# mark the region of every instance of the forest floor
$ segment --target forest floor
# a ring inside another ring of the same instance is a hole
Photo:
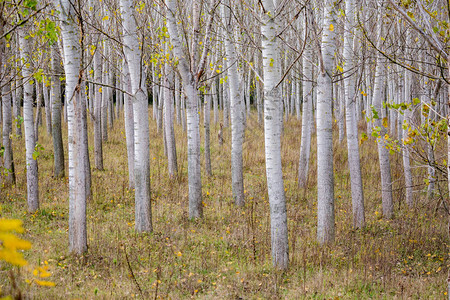
[[[53,157],[51,140],[43,126],[40,130],[39,143],[43,147],[38,156],[41,209],[34,214],[26,213],[26,188],[24,140],[14,136],[14,156],[18,182],[13,188],[1,188],[1,217],[23,219],[26,232],[21,236],[32,242],[32,249],[23,253],[30,264],[19,270],[0,263],[0,288],[4,294],[20,292],[25,298],[42,299],[121,299],[125,298],[154,299],[178,299],[185,298],[220,299],[445,299],[448,244],[446,213],[436,200],[427,200],[423,181],[425,170],[414,168],[416,209],[408,209],[404,202],[402,159],[398,153],[391,156],[394,189],[395,215],[393,221],[381,218],[381,189],[375,140],[366,140],[361,147],[361,160],[365,197],[367,227],[362,230],[352,230],[352,213],[346,143],[338,143],[336,130],[334,146],[336,241],[331,246],[321,247],[316,243],[316,143],[313,137],[308,189],[297,188],[297,176],[301,123],[293,117],[286,123],[282,143],[283,168],[288,214],[290,268],[284,273],[271,267],[269,209],[265,178],[263,129],[252,116],[248,121],[244,146],[244,177],[246,204],[242,209],[233,205],[231,190],[230,151],[230,128],[225,129],[225,145],[219,146],[217,136],[219,125],[211,125],[211,152],[213,176],[209,178],[202,172],[204,215],[203,220],[189,221],[187,217],[188,202],[186,138],[181,126],[176,125],[179,177],[169,181],[162,135],[157,133],[156,122],[150,118],[151,188],[154,233],[137,235],[134,230],[134,204],[133,191],[128,190],[127,160],[123,120],[116,120],[104,146],[104,171],[92,171],[92,197],[87,206],[88,253],[80,258],[68,253],[68,198],[67,179],[52,178]],[[34,270],[40,266],[47,268],[52,275],[45,279],[57,283],[53,288],[36,285]],[[63,133],[67,161],[67,128],[66,124]],[[93,140],[90,134],[89,147],[93,166]],[[11,291],[11,277],[18,287]]]

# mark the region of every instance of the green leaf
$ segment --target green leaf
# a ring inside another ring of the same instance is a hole
[[[379,119],[378,113],[373,106],[372,104],[371,108],[373,117],[373,119]]]

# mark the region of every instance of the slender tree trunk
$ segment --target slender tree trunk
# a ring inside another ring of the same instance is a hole
[[[233,35],[230,10],[229,7],[229,1],[221,7],[227,35],[225,38],[225,45],[227,60],[229,65],[228,72],[228,78],[230,91],[231,113],[231,160],[232,188],[233,198],[236,205],[243,206],[245,199],[244,195],[243,172],[243,159],[242,155],[244,135],[244,120],[245,106],[241,96],[241,86],[239,83],[239,76],[237,66],[237,58],[235,46],[233,43]]]
[[[403,156],[403,169],[405,176],[405,186],[406,194],[405,192],[406,203],[410,209],[414,206],[413,189],[413,185],[411,169],[411,164],[409,156],[409,145],[404,144],[402,148]],[[411,80],[412,74],[407,70],[405,70],[405,101],[406,105],[411,103]],[[406,125],[403,129],[403,143],[408,135],[408,127],[411,126],[411,110],[407,109],[404,116]],[[407,42],[410,39],[408,34],[406,38]]]
[[[309,170],[309,164],[311,148],[311,133],[312,105],[313,83],[312,71],[313,66],[312,61],[313,51],[310,44],[311,43],[308,39],[305,49],[305,52],[303,58],[303,110],[302,114],[301,137],[298,177],[298,183],[300,188],[304,188],[307,186]],[[307,21],[310,15],[310,6],[308,5],[306,12],[309,16],[304,18],[306,31],[307,30],[311,31],[310,26],[312,23]]]
[[[61,107],[62,103],[61,98],[61,83],[60,79],[58,75],[52,75],[51,91],[52,113],[52,135],[54,154],[54,176],[57,178],[62,178],[65,176],[64,155],[63,142],[62,138]],[[59,74],[61,69],[60,64],[60,60],[58,56],[58,51],[57,47],[51,47],[52,55],[52,70],[54,74]]]
[[[22,127],[23,125],[21,121],[20,122],[21,116],[21,104],[23,101],[22,71],[18,71],[16,78],[14,81],[14,86],[15,90],[13,94],[13,117],[15,121],[15,133],[18,137],[22,137]],[[18,67],[17,64],[18,64],[16,61],[16,68]],[[20,57],[20,53],[16,54]]]
[[[317,171],[318,207],[318,219],[317,238],[320,244],[334,242],[335,232],[334,191],[333,157],[332,138],[332,84],[333,62],[335,49],[334,38],[334,34],[331,26],[334,22],[333,13],[333,9],[334,3],[330,0],[324,2],[324,15],[322,26],[321,59],[320,57],[319,72],[317,82]]]
[[[43,81],[42,86],[42,90],[44,102],[45,109],[46,123],[47,134],[51,136],[52,132],[51,119],[51,103],[49,100],[48,85],[47,87],[46,81]]]
[[[346,106],[345,108],[346,102],[346,92],[344,87],[344,83],[340,80],[338,83],[334,85],[334,89],[333,90],[335,93],[337,106],[339,111],[337,119],[338,123],[339,141],[340,145],[343,142],[345,134],[345,128],[344,124],[346,120]]]
[[[165,63],[164,90],[164,127],[166,140],[167,150],[168,166],[169,178],[175,178],[178,172],[176,148],[174,127],[173,116],[174,118],[173,107],[173,95],[171,89],[173,82],[173,78],[174,76],[173,71],[167,62]]]
[[[164,93],[164,89],[161,87],[158,94],[159,95],[158,99],[157,114],[157,131],[158,133],[162,132],[163,126],[163,115],[164,97],[165,97]]]
[[[187,132],[186,108],[186,97],[183,95],[181,95],[181,99],[180,103],[181,107],[181,118],[183,131]]]
[[[5,47],[0,42],[0,47],[2,51],[0,60],[0,64],[2,71],[3,76],[2,89],[2,144],[4,152],[3,153],[3,172],[5,172],[5,177],[4,186],[10,186],[16,183],[15,174],[13,155],[11,135],[12,133],[12,120],[11,95],[10,70],[6,67],[8,63],[5,58],[6,58],[5,51]],[[2,21],[0,18],[0,22]]]
[[[229,117],[230,113],[229,111],[230,105],[229,107],[230,96],[229,79],[230,78],[224,78],[223,89],[223,123],[224,127],[229,127]],[[225,60],[224,65],[225,69],[228,69],[228,62],[226,61]]]
[[[296,86],[295,101],[296,114],[297,120],[300,120],[301,116],[301,85],[300,80],[297,80],[296,78],[295,82]]]
[[[69,0],[60,0],[62,23],[61,31],[64,45],[64,66],[66,78],[66,100],[68,112],[69,154],[69,251],[76,254],[80,254],[87,251],[86,208],[87,185],[86,166],[87,161],[86,157],[87,141],[86,128],[84,123],[86,122],[85,113],[85,98],[83,94],[84,85],[81,78],[82,62],[82,51],[80,43],[79,30],[77,25],[78,21],[73,7]]]
[[[175,74],[175,98],[176,112],[176,116],[177,124],[180,125],[181,123],[181,102],[180,83],[178,74]]]
[[[102,132],[102,100],[103,96],[102,95],[104,92],[103,87],[97,85],[95,88],[94,99],[94,121],[93,125],[94,129],[94,162],[96,170],[104,170],[103,161],[103,145]],[[101,49],[98,47],[102,45],[99,43],[93,57],[94,69],[94,81],[100,83],[102,82],[102,64]]]
[[[32,70],[30,65],[32,53],[31,52],[30,42],[31,38],[24,39],[27,35],[24,28],[19,29],[19,40],[21,56],[23,63],[22,73],[25,81],[24,86],[23,107],[24,127],[26,154],[27,188],[27,194],[28,212],[33,213],[39,209],[38,171],[38,166],[37,161],[33,156],[35,149],[36,141],[33,120],[33,87],[29,80],[32,75]]]
[[[114,109],[113,96],[113,92],[112,88],[108,88],[108,101],[107,105],[108,113],[108,124],[110,129],[114,128],[113,127],[114,115],[115,117]],[[109,64],[110,68],[108,71],[108,84],[111,84],[109,85],[114,86],[113,77],[114,79],[114,74],[112,68],[113,63],[112,62]]]
[[[348,157],[348,161],[350,173],[353,217],[353,226],[356,228],[361,228],[365,226],[365,220],[364,199],[359,152],[358,135],[355,105],[357,97],[357,93],[355,85],[355,76],[346,75],[344,80],[346,113],[346,126]],[[355,61],[353,45],[353,31],[355,28],[356,5],[354,0],[346,0],[346,19],[344,35],[344,48],[343,52],[344,62],[344,75],[353,72]]]
[[[279,41],[277,36],[278,24],[276,17],[279,13],[277,11],[273,0],[263,0],[262,3],[268,13],[262,14],[262,23],[261,27],[262,35],[262,47],[264,82],[264,97],[265,101],[264,110],[264,125],[266,169],[267,183],[270,208],[272,260],[274,266],[280,269],[287,269],[289,261],[289,254],[286,203],[284,191],[281,157],[281,126],[280,111],[282,107],[282,102],[280,90],[277,86],[278,82],[281,78],[281,64],[279,52]]]
[[[135,147],[134,128],[133,130],[134,122],[133,105],[132,96],[128,95],[132,93],[131,85],[131,81],[129,69],[126,59],[124,59],[123,65],[124,79],[122,87],[123,87],[124,91],[128,92],[129,94],[124,93],[124,116],[125,128],[127,151],[128,163],[129,185],[130,190],[135,188],[135,174],[134,170],[135,152]]]
[[[214,116],[214,124],[217,124],[219,120],[218,109],[219,96],[218,89],[217,81],[213,81],[212,87],[211,90],[213,102]]]
[[[108,141],[108,128],[107,119],[108,113],[109,91],[109,87],[101,87],[102,92],[101,93],[102,100],[101,107],[101,127],[102,141]],[[103,66],[102,75],[102,84],[109,84],[109,77],[108,72],[110,72],[106,59],[103,59],[102,68]],[[107,58],[109,57],[109,44],[104,40],[103,45],[104,57]]]
[[[375,128],[381,128],[377,139],[378,151],[381,176],[382,203],[383,213],[383,217],[388,219],[392,218],[393,214],[392,184],[390,167],[389,152],[386,147],[385,138],[384,138],[387,131],[381,119],[383,119],[387,117],[382,105],[383,99],[383,89],[385,88],[383,74],[384,63],[381,54],[377,53],[376,58],[375,79],[373,93],[373,100],[372,102],[375,110],[378,114],[378,118],[376,118],[374,124]],[[378,15],[377,30],[377,49],[381,49],[382,19],[381,21],[381,8]]]
[[[134,96],[133,103],[134,125],[135,153],[134,169],[135,175],[135,228],[137,232],[153,232],[150,196],[150,172],[149,133],[148,104],[145,73],[141,64],[141,51],[139,48],[139,44],[136,21],[133,15],[134,9],[133,1],[129,0],[120,0],[120,8],[122,16],[124,31],[124,50],[130,73],[132,92]]]
[[[212,97],[211,93],[214,90],[210,90],[205,96],[204,105],[204,124],[205,136],[204,140],[205,156],[205,169],[208,176],[212,176],[211,164],[210,143],[210,118],[211,112],[210,110],[211,106],[211,102],[210,104]]]
[[[36,112],[34,116],[34,124],[35,136],[36,142],[38,141],[39,137],[39,128],[41,121],[41,116],[42,96],[42,87],[41,82],[36,81]]]
[[[152,115],[154,120],[156,120],[158,115],[157,116],[159,97],[158,93],[159,91],[159,87],[157,84],[157,78],[155,70],[155,66],[153,63],[151,68],[152,72],[152,79],[153,83],[152,88],[152,103],[153,113]]]
[[[200,139],[199,126],[198,97],[195,79],[187,62],[187,59],[183,53],[182,46],[179,37],[177,25],[175,18],[176,8],[176,2],[173,0],[166,0],[167,12],[167,25],[175,57],[179,59],[177,67],[181,73],[183,86],[185,92],[187,96],[187,125],[188,147],[188,174],[189,196],[189,218],[203,218],[202,193],[200,159]]]

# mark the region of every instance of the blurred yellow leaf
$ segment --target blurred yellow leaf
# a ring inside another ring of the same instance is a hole
[[[35,279],[35,281],[38,285],[42,286],[53,287],[56,285],[54,282],[48,281],[43,281]]]

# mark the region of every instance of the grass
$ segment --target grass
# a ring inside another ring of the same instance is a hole
[[[68,202],[67,179],[52,178],[53,159],[51,139],[41,127],[39,142],[44,148],[38,159],[41,209],[33,215],[26,213],[26,189],[24,140],[14,136],[13,143],[18,182],[14,187],[1,189],[2,217],[23,219],[26,232],[23,237],[33,242],[32,250],[24,252],[30,266],[19,270],[0,263],[0,286],[3,293],[14,294],[20,291],[26,298],[45,299],[63,298],[70,299],[116,298],[165,299],[197,298],[206,299],[364,299],[445,298],[447,262],[447,219],[443,210],[427,199],[422,185],[415,190],[416,209],[410,211],[403,202],[401,155],[391,156],[395,195],[395,219],[388,221],[381,218],[381,190],[376,145],[372,139],[364,142],[360,148],[365,197],[367,227],[359,232],[352,229],[350,188],[346,144],[334,143],[336,218],[336,243],[322,248],[316,242],[316,145],[313,137],[310,170],[310,181],[307,189],[299,189],[296,184],[300,138],[300,122],[293,117],[286,122],[282,143],[283,167],[287,201],[290,251],[290,269],[283,273],[271,268],[269,210],[265,178],[263,130],[252,116],[248,121],[244,146],[244,177],[246,204],[243,209],[233,206],[231,190],[230,147],[230,127],[225,130],[225,143],[221,148],[217,141],[218,125],[211,124],[211,150],[213,177],[202,176],[205,219],[194,221],[187,220],[188,203],[186,137],[180,126],[176,125],[179,175],[174,181],[168,178],[162,135],[156,133],[156,122],[151,120],[150,133],[152,205],[154,234],[136,234],[134,230],[134,204],[133,191],[128,190],[125,136],[122,119],[116,120],[108,135],[110,139],[104,145],[104,171],[92,171],[92,198],[88,204],[88,254],[79,257],[68,254]],[[52,275],[47,279],[56,283],[56,287],[43,287],[33,283],[33,268],[47,265]],[[415,183],[419,185],[425,170],[415,169]],[[93,158],[93,140],[90,134],[91,163]],[[11,274],[19,287],[12,289]]]

